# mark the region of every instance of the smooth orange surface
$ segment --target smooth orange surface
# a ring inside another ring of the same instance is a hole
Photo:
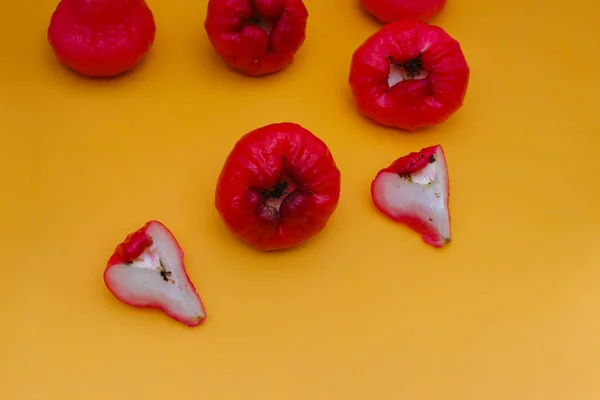
[[[347,82],[351,52],[378,27],[353,0],[306,0],[310,15],[307,39],[294,64],[283,73],[260,80],[233,73],[213,54],[202,27],[207,1],[150,0],[157,22],[157,40],[146,62],[129,75],[110,81],[86,81],[58,65],[46,41],[47,24],[56,1],[4,1],[1,18],[0,177],[2,183],[0,237],[3,277],[0,281],[0,398],[8,400],[242,399],[579,400],[600,399],[600,200],[599,47],[598,2],[449,0],[445,13],[434,20],[460,41],[473,72],[464,107],[447,123],[427,132],[408,134],[376,126],[356,113]],[[343,173],[342,201],[325,231],[301,248],[277,254],[261,254],[237,242],[222,225],[213,205],[216,179],[226,155],[242,133],[278,120],[301,123],[328,143]],[[205,303],[209,316],[205,325],[191,330],[156,311],[134,309],[117,302],[103,286],[102,271],[115,245],[149,219],[159,219],[173,231],[186,251],[187,268]],[[381,216],[372,205],[368,187],[376,172],[401,155],[438,142],[444,146],[450,169],[453,243],[441,250],[426,246],[417,234]]]

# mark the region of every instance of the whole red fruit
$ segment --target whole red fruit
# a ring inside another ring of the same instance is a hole
[[[441,28],[412,19],[408,19],[385,25],[357,48],[352,57],[349,79],[349,84],[358,107],[362,114],[382,125],[410,131],[439,124],[445,121],[462,106],[467,91],[470,75],[470,70],[459,43]]]
[[[421,21],[426,22],[442,12],[446,6],[447,0],[360,0],[363,8],[378,19],[382,23],[396,22],[405,19],[417,19]]]
[[[153,14],[144,0],[62,0],[53,13],[48,30],[48,40],[56,56],[61,63],[83,75],[93,77],[112,77],[132,69],[143,59],[153,44],[156,30]]]
[[[302,0],[209,0],[205,23],[205,29],[209,39],[216,53],[231,67],[250,76],[257,76],[270,74],[280,71],[293,62],[295,55],[305,40],[308,12]]]
[[[326,144],[305,128],[293,123],[276,123],[253,130],[240,138],[227,158],[219,177],[216,190],[216,208],[229,230],[244,242],[260,250],[279,250],[299,245],[325,228],[339,201],[341,178],[340,172]]]

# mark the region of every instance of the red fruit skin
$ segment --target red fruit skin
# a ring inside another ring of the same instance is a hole
[[[439,147],[443,154],[443,150],[440,145],[435,145],[423,149],[417,152],[412,152],[409,154],[401,157],[396,160],[389,166],[381,170],[380,173],[387,172],[391,172],[402,175],[409,175],[418,172],[429,164],[429,158],[435,155]]]
[[[371,185],[371,194],[374,205],[378,210],[389,218],[397,222],[403,223],[420,234],[424,242],[436,248],[442,248],[446,243],[445,239],[440,235],[431,223],[407,212],[406,214],[400,217],[390,214],[386,208],[381,203],[375,193],[375,184],[379,175],[390,172],[403,175],[407,175],[415,173],[424,168],[429,162],[430,157],[435,155],[439,149],[446,158],[443,148],[439,145],[435,145],[423,149],[417,152],[413,152],[397,159],[389,166],[379,171]],[[448,202],[450,188],[449,183],[449,179],[447,179],[446,184],[448,188]]]
[[[470,75],[470,69],[458,42],[446,33],[442,28],[412,19],[407,19],[385,25],[357,48],[352,57],[349,79],[349,83],[358,108],[361,113],[381,125],[411,131],[443,123],[462,106],[467,91]],[[421,71],[426,71],[427,75],[424,79],[410,79],[404,80],[390,87],[388,80],[391,68],[388,59],[398,65],[415,59],[420,56]]]
[[[361,0],[361,4],[365,10],[374,16],[382,23],[387,23],[400,21],[404,19],[415,19],[426,22],[442,12],[445,8],[447,0]]]
[[[49,43],[61,64],[85,76],[100,78],[112,77],[133,69],[146,55],[154,42],[156,30],[153,14],[144,0],[61,0],[51,18],[47,34]]]
[[[150,220],[139,229],[127,235],[123,242],[118,244],[108,261],[103,275],[105,285],[110,292],[120,301],[131,306],[141,308],[152,308],[160,310],[172,318],[180,322],[189,327],[194,327],[200,325],[205,322],[206,317],[193,321],[182,319],[157,303],[142,306],[138,304],[130,303],[120,296],[120,293],[112,289],[113,286],[109,278],[107,273],[112,266],[133,261],[148,247],[153,243],[147,232],[152,224],[158,224],[171,236],[172,240],[177,246],[181,262],[183,266],[184,252],[172,233],[165,225],[160,222],[155,220]],[[185,274],[188,284],[196,293],[196,289],[185,270]],[[204,310],[204,306],[199,296],[197,297]]]
[[[215,202],[219,214],[230,231],[245,243],[264,251],[284,249],[300,245],[325,227],[336,208],[340,197],[341,174],[326,144],[309,131],[297,124],[285,122],[268,125],[251,131],[240,138],[227,158],[218,179]],[[265,206],[264,191],[271,189],[286,176],[298,187],[288,195],[284,196],[278,212]]]
[[[302,0],[209,0],[205,22],[205,29],[212,46],[219,57],[231,67],[249,76],[260,76],[274,73],[283,69],[293,62],[295,55],[305,41],[308,12]],[[254,15],[259,15],[273,28],[269,34],[262,28],[250,21]]]

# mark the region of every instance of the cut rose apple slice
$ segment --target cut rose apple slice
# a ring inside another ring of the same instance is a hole
[[[443,149],[439,144],[423,149],[418,152],[412,153],[398,159],[388,167],[381,170],[373,181],[371,187],[372,198],[375,205],[382,213],[393,220],[408,226],[421,234],[424,241],[433,247],[440,248],[451,241],[449,202],[449,188],[448,171]]]
[[[141,228],[127,236],[125,240],[117,246],[107,265],[104,274],[104,280],[107,287],[114,296],[123,303],[136,307],[159,309],[174,319],[190,327],[199,325],[205,320],[206,314],[203,304],[195,288],[187,274],[184,263],[184,253],[172,233],[161,223],[157,221],[150,221]]]

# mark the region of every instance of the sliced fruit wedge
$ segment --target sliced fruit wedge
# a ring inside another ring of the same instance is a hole
[[[127,236],[125,240],[117,246],[107,265],[104,274],[104,281],[110,292],[119,300],[124,303],[135,307],[159,309],[174,319],[188,326],[193,327],[205,322],[206,314],[202,301],[188,275],[184,263],[184,254],[176,239],[166,226],[157,221],[149,221],[143,227]]]
[[[449,202],[449,185],[448,170],[443,149],[440,145],[423,148],[418,152],[411,153],[396,160],[388,167],[381,170],[374,179],[371,186],[371,193],[374,204],[383,214],[395,221],[406,225],[421,234],[423,240],[433,247],[440,248],[451,241]]]

